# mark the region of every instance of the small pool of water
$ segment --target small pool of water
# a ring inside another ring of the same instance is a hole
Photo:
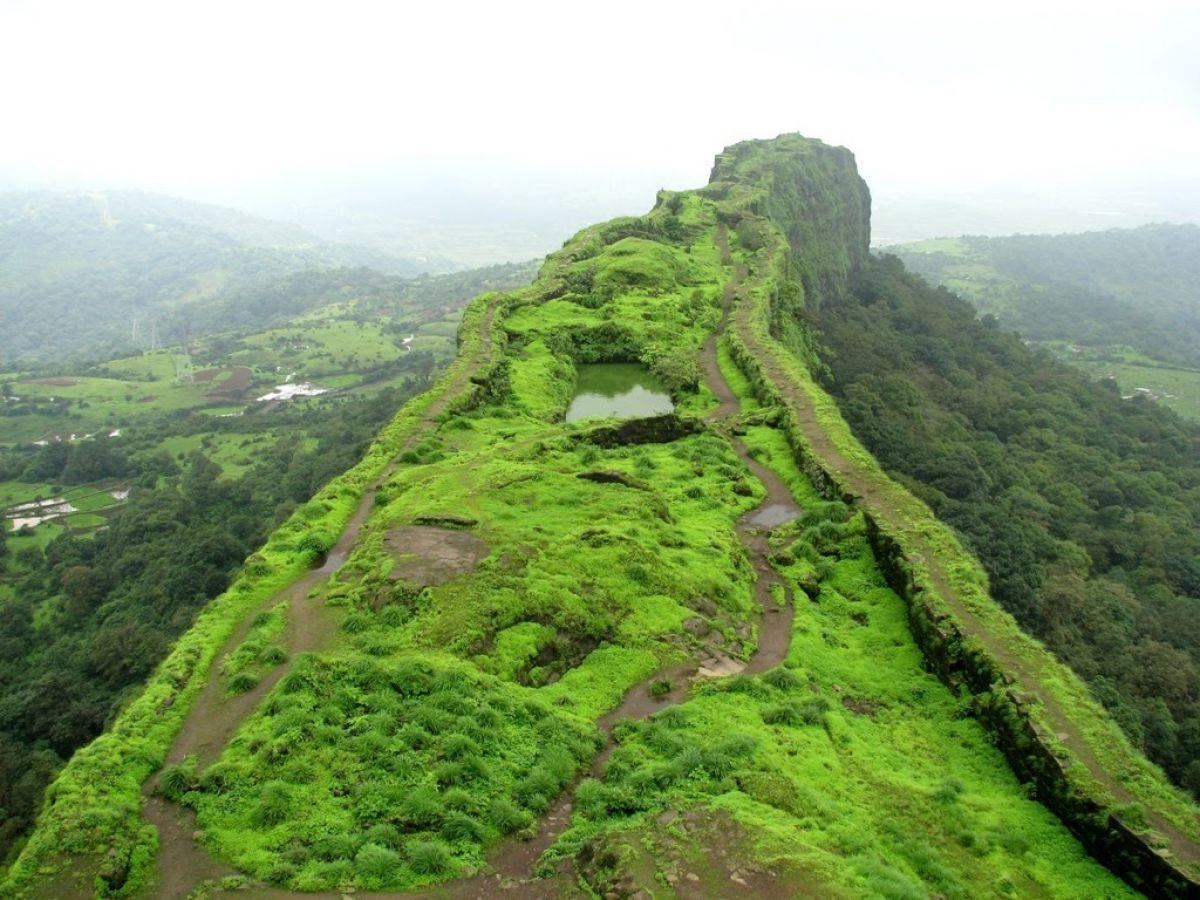
[[[577,368],[577,382],[575,395],[566,414],[566,422],[602,417],[633,418],[664,414],[673,411],[674,403],[659,381],[645,366],[635,363],[580,364]]]

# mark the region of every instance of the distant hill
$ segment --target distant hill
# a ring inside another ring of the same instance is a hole
[[[1063,340],[1091,346],[1125,344],[1155,359],[1200,367],[1200,226],[1161,224],[1138,228],[1056,235],[1021,235],[993,238],[971,236],[919,242],[888,247],[912,270],[970,300],[982,313],[995,315],[1002,326],[1015,329],[1032,341]]]
[[[447,261],[404,259],[384,252],[324,241],[295,226],[249,216],[232,210],[146,193],[39,192],[0,194],[0,369],[62,363],[68,359],[91,359],[181,339],[191,330],[230,327],[214,310],[235,310],[236,325],[265,324],[261,316],[300,311],[286,306],[288,282],[305,273],[371,268],[374,277],[414,276],[451,267]]]

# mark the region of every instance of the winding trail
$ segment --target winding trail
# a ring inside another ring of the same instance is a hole
[[[755,650],[746,664],[725,657],[683,663],[658,672],[629,690],[620,704],[597,721],[605,742],[585,775],[581,775],[553,802],[530,839],[506,838],[490,856],[487,871],[415,894],[359,892],[357,896],[485,899],[502,891],[513,898],[550,898],[572,892],[574,882],[562,875],[538,880],[534,873],[539,859],[571,822],[573,791],[583,777],[600,777],[615,746],[611,733],[618,721],[643,719],[686,699],[694,679],[743,671],[757,674],[782,664],[788,651],[794,611],[790,590],[769,563],[769,532],[801,514],[789,490],[778,476],[752,458],[744,444],[730,433],[727,437],[738,456],[763,486],[765,499],[739,519],[736,528],[755,572],[755,597],[762,611]],[[201,768],[216,760],[244,720],[288,671],[295,654],[320,650],[336,631],[336,614],[311,595],[315,587],[343,565],[373,507],[375,492],[395,468],[393,462],[365,491],[355,513],[321,567],[303,576],[247,615],[216,656],[207,681],[168,754],[167,764],[177,764],[194,753]],[[239,873],[210,855],[196,839],[194,812],[156,795],[157,773],[143,786],[144,814],[160,834],[153,897],[184,898],[201,884]],[[227,697],[220,675],[220,661],[239,645],[251,628],[255,613],[287,601],[288,661],[273,669],[250,692]],[[722,322],[702,347],[701,366],[719,405],[706,417],[714,427],[731,433],[741,406],[719,370],[716,348],[730,313],[736,288],[736,278],[725,286]],[[400,452],[410,448],[466,384],[475,367],[468,365],[426,412],[421,425]],[[297,893],[266,887],[238,890],[241,896],[260,898],[343,896]],[[652,682],[668,679],[672,689],[656,698],[649,691]],[[492,349],[488,337],[493,311],[490,306],[485,317],[485,359]],[[780,592],[786,601],[781,605],[776,598]]]
[[[200,770],[216,760],[242,724],[274,686],[290,671],[296,655],[325,648],[336,632],[338,615],[312,594],[315,587],[341,568],[355,545],[361,530],[374,508],[376,491],[397,468],[395,459],[366,488],[354,512],[321,565],[302,576],[246,614],[214,658],[206,680],[166,757],[164,765],[177,765],[190,755],[196,755]],[[184,898],[202,883],[239,873],[214,857],[196,839],[195,812],[161,797],[156,791],[162,772],[161,768],[142,785],[143,817],[158,830],[159,846],[155,861],[155,877],[146,894],[166,898]],[[222,661],[241,644],[252,627],[256,614],[287,602],[286,627],[287,659],[264,675],[254,688],[241,694],[228,695],[221,676]],[[437,417],[468,386],[470,378],[489,360],[492,351],[491,325],[495,311],[495,299],[484,312],[480,356],[460,371],[431,404],[395,456],[413,448],[436,424]]]
[[[754,460],[740,439],[728,437],[739,458],[763,486],[766,497],[738,520],[737,531],[756,573],[755,596],[761,610],[756,649],[745,665],[726,658],[679,664],[658,672],[629,690],[620,704],[597,721],[605,742],[590,767],[561,794],[541,819],[536,833],[526,841],[511,837],[504,840],[489,858],[489,871],[409,896],[455,898],[459,900],[487,900],[503,890],[506,896],[528,900],[557,897],[570,892],[573,883],[561,875],[543,879],[533,877],[539,858],[570,825],[574,792],[583,777],[602,778],[605,765],[616,746],[611,731],[619,721],[644,719],[686,700],[694,679],[744,672],[761,673],[784,663],[789,646],[794,613],[791,591],[769,563],[769,532],[802,514],[789,489],[775,473]],[[706,418],[713,426],[731,430],[732,421],[740,414],[740,404],[719,369],[717,347],[731,308],[736,286],[732,280],[724,288],[722,321],[704,344],[701,354],[701,368],[719,404]],[[668,693],[655,697],[648,691],[652,683],[666,679],[672,685]],[[779,586],[786,600],[782,606],[776,602],[774,587]]]
[[[1053,695],[1043,689],[1040,674],[1036,667],[1019,656],[978,619],[953,588],[938,553],[921,534],[909,533],[907,538],[917,560],[926,566],[934,589],[952,611],[964,632],[979,640],[1010,674],[1018,680],[1022,691],[1038,701],[1057,738],[1070,750],[1074,759],[1085,766],[1090,776],[1123,804],[1141,802],[1101,764],[1085,737]],[[764,346],[754,333],[751,304],[741,301],[741,288],[748,276],[748,269],[740,263],[734,267],[732,319],[739,337],[764,367],[769,378],[801,426],[807,445],[825,467],[837,475],[853,492],[857,502],[895,530],[902,529],[904,518],[888,497],[853,461],[847,459],[837,448],[818,420],[806,391],[792,380],[773,354],[773,348]],[[1148,823],[1168,842],[1171,854],[1191,867],[1200,864],[1200,844],[1148,806],[1144,811]],[[718,226],[716,240],[724,265],[733,266],[725,226]]]

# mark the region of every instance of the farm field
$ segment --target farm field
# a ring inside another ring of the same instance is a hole
[[[1062,361],[1081,369],[1094,378],[1114,378],[1122,395],[1126,397],[1143,394],[1186,418],[1200,421],[1200,370],[1158,362],[1128,347],[1078,347],[1063,341],[1038,343]]]
[[[1032,345],[1047,349],[1059,360],[1080,369],[1093,378],[1114,378],[1123,397],[1144,396],[1193,421],[1200,420],[1200,313],[1195,303],[1200,275],[1194,262],[1199,241],[1195,227],[1162,225],[1070,235],[1016,235],[1007,238],[959,237],[931,239],[883,248],[883,252],[896,254],[908,268],[970,302],[981,315],[993,315],[1002,329],[1015,330]]]
[[[341,391],[371,384],[376,390],[400,377],[408,354],[426,350],[438,364],[453,356],[456,319],[440,318],[402,333],[390,327],[390,320],[361,321],[308,315],[304,323],[242,336],[222,335],[194,347],[192,356],[163,351],[108,361],[87,374],[52,376],[5,375],[6,395],[0,407],[0,444],[68,441],[102,437],[165,413],[203,412],[215,416],[237,415],[282,382],[312,382],[318,390]]]

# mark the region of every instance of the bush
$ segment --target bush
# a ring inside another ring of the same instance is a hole
[[[369,885],[376,886],[387,883],[401,863],[399,855],[395,852],[377,844],[369,843],[363,845],[356,855],[355,860],[355,869],[359,876]]]
[[[296,876],[296,869],[295,865],[289,862],[280,860],[274,863],[266,873],[265,877],[268,882],[281,885],[287,885]]]
[[[277,645],[272,645],[263,651],[260,658],[263,663],[270,666],[275,666],[281,664],[286,661],[287,657],[286,651],[281,647]]]
[[[659,698],[669,694],[672,688],[672,682],[668,679],[657,679],[650,684],[649,688],[649,692],[652,697]]]
[[[514,786],[513,794],[516,800],[523,806],[535,812],[544,812],[550,805],[559,790],[559,785],[556,779],[544,769],[536,768]]]
[[[401,836],[399,831],[394,825],[382,823],[371,827],[366,833],[365,838],[366,843],[377,845],[392,849],[398,849],[401,844]]]
[[[236,694],[245,693],[253,689],[258,683],[258,678],[250,673],[240,672],[230,679],[229,686],[229,692]]]
[[[433,827],[439,823],[444,813],[444,807],[440,796],[436,790],[428,786],[420,786],[409,792],[399,805],[399,813],[403,820],[408,824],[419,827]]]
[[[462,811],[474,808],[475,803],[474,799],[470,792],[462,788],[455,788],[450,789],[443,794],[443,802],[448,809]]]
[[[789,669],[782,667],[777,667],[765,673],[762,678],[765,682],[778,689],[783,690],[787,690],[795,688],[799,686],[800,682],[799,678]]]
[[[353,835],[343,834],[335,834],[319,838],[313,845],[313,853],[318,859],[330,862],[353,859],[360,843]]]
[[[532,816],[508,798],[501,797],[494,800],[489,804],[487,816],[492,825],[505,834],[513,832],[528,826],[532,820]]]
[[[789,702],[776,704],[763,710],[761,716],[764,723],[770,725],[788,725],[795,726],[803,723],[803,719],[797,704]]]
[[[191,766],[187,761],[182,765],[172,765],[164,768],[160,776],[157,787],[157,792],[164,797],[174,802],[178,802],[182,796],[192,788],[194,782],[195,768],[195,761],[191,760]]]
[[[479,842],[482,836],[482,829],[476,820],[467,814],[460,812],[453,812],[448,814],[443,824],[441,831],[443,837],[450,841],[460,841]]]
[[[478,744],[467,735],[454,733],[448,736],[442,743],[442,751],[444,756],[449,759],[460,759],[465,756],[477,754],[479,750]]]
[[[309,532],[297,542],[296,548],[310,560],[315,560],[325,555],[333,545],[333,541],[325,534],[318,532]]]
[[[421,840],[410,842],[407,852],[409,866],[418,874],[427,875],[437,875],[445,872],[450,868],[451,860],[451,855],[447,847],[439,841],[433,840]]]
[[[279,781],[266,782],[263,787],[258,801],[251,814],[252,819],[256,824],[265,825],[274,825],[286,821],[292,813],[292,803],[291,790],[286,783]]]

